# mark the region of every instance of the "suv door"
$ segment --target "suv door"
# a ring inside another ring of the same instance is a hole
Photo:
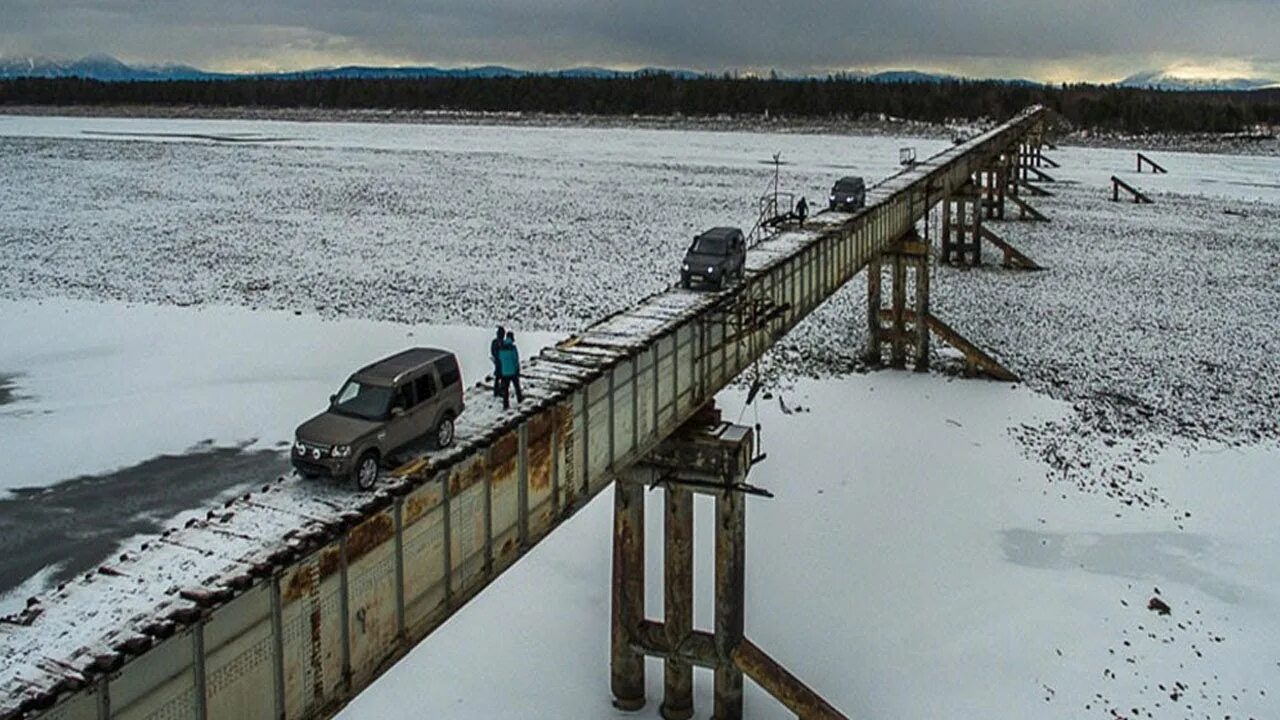
[[[740,234],[737,234],[735,241],[734,261],[736,265],[736,276],[740,278],[744,275],[745,259],[745,254],[746,250],[744,237]]]
[[[389,452],[406,444],[414,438],[412,415],[415,404],[413,382],[405,381],[395,387],[391,407],[391,413],[388,418],[385,430],[384,451]]]
[[[440,390],[438,381],[433,368],[429,367],[414,381],[418,403],[412,414],[412,420],[414,428],[414,439],[420,438],[433,432],[440,417]]]

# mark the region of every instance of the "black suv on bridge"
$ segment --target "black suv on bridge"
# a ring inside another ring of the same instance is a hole
[[[865,184],[862,177],[854,176],[845,176],[836,181],[830,193],[829,200],[829,209],[834,210],[852,212],[862,209],[865,205]]]
[[[744,271],[746,248],[743,232],[739,228],[725,227],[715,227],[695,237],[684,258],[681,271],[681,286],[688,289],[696,282],[707,283],[721,289],[729,279],[741,279]]]

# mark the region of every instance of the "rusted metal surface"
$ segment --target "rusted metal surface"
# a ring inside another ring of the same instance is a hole
[[[743,639],[732,652],[732,661],[738,669],[800,718],[804,720],[848,720],[845,716],[749,640]]]
[[[372,516],[350,529],[346,536],[346,559],[347,563],[353,563],[374,549],[384,544],[393,537],[395,530],[395,521],[391,513],[384,511]]]
[[[744,634],[745,606],[745,501],[740,493],[724,492],[716,500],[715,557],[715,645],[721,664],[714,672],[714,717],[718,720],[737,720],[742,717],[743,699],[742,672],[730,663],[733,650],[741,643]]]
[[[693,495],[689,490],[671,486],[665,492],[664,543],[664,619],[666,639],[670,648],[680,648],[693,630]],[[692,665],[677,658],[667,658],[664,664],[664,698],[660,711],[665,720],[685,720],[693,714],[692,689]]]
[[[645,703],[645,677],[644,656],[631,647],[631,635],[644,619],[644,499],[642,486],[632,483],[618,483],[615,488],[615,501],[612,576],[611,686],[615,706],[622,710],[633,711],[642,708]]]
[[[724,442],[723,432],[738,427],[723,424],[713,430],[681,435],[678,442],[665,442],[645,456],[643,463],[656,469],[678,473],[683,477],[698,479],[709,479],[713,482],[723,482],[726,477],[739,478],[745,475],[750,463],[750,450],[739,444]],[[746,447],[752,447],[753,437]]]
[[[443,490],[437,482],[432,484],[420,486],[406,496],[403,513],[403,521],[406,526],[414,524],[429,511],[442,504],[443,496]]]
[[[645,619],[636,630],[632,638],[632,647],[639,652],[661,659],[673,658],[696,667],[714,669],[721,664],[716,651],[714,635],[705,631],[693,630],[688,633],[681,645],[672,648],[668,640],[665,624]]]

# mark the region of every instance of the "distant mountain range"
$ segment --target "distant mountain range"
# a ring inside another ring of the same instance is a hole
[[[36,57],[0,57],[0,79],[28,77],[47,78],[75,77],[110,82],[196,80],[224,80],[242,78],[291,79],[317,78],[326,79],[385,79],[451,77],[466,78],[520,77],[534,75],[592,78],[623,78],[658,73],[686,79],[719,75],[681,69],[653,68],[626,71],[597,67],[583,67],[545,71],[531,71],[496,65],[459,68],[442,68],[431,66],[347,66],[296,71],[240,74],[212,72],[185,65],[130,65],[108,55],[94,55],[76,60],[64,60]],[[1280,82],[1262,79],[1188,79],[1163,71],[1151,71],[1132,75],[1119,82],[1118,86],[1183,91],[1206,90],[1249,90],[1280,87]],[[840,73],[840,77],[885,83],[929,83],[962,80],[957,76],[908,70],[893,70],[873,73]],[[1003,80],[1015,84],[1036,85],[1040,83],[1023,79]],[[801,80],[809,77],[781,76],[785,79]]]
[[[1209,79],[1180,77],[1175,73],[1164,71],[1150,71],[1132,75],[1119,82],[1121,87],[1144,88],[1174,91],[1245,91],[1280,87],[1280,82],[1274,80],[1250,78],[1215,78]]]
[[[687,79],[717,75],[687,70],[651,67],[627,71],[596,67],[579,67],[559,70],[531,71],[496,65],[458,68],[442,68],[431,66],[348,66],[279,72],[238,74],[211,72],[184,65],[129,65],[111,56],[95,55],[76,60],[63,60],[35,57],[0,58],[0,79],[27,77],[53,78],[74,77],[104,81],[220,80],[240,78],[297,79],[310,78],[347,78],[366,79],[460,77],[488,78],[539,75],[564,77],[601,78],[623,78],[651,74],[664,74]],[[951,76],[910,71],[887,71],[871,74],[847,73],[842,76],[876,82],[897,83],[936,82],[958,79]]]

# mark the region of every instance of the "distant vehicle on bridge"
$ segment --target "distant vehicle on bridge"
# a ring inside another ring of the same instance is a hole
[[[865,207],[865,184],[863,178],[859,176],[847,176],[839,179],[833,186],[829,196],[829,209],[850,212],[860,210]]]
[[[412,348],[364,367],[351,376],[337,393],[330,397],[329,409],[297,427],[291,458],[293,467],[304,477],[327,476],[352,479],[361,490],[371,489],[376,482],[381,464],[394,451],[419,440],[429,434],[437,447],[447,447],[454,442],[454,422],[464,409],[462,380],[457,357],[450,351],[432,348]]]
[[[709,284],[718,289],[723,287],[727,281],[741,278],[744,272],[746,248],[746,242],[742,229],[730,227],[717,227],[706,231],[695,237],[684,258],[681,271],[681,286],[687,289],[695,284]]]

